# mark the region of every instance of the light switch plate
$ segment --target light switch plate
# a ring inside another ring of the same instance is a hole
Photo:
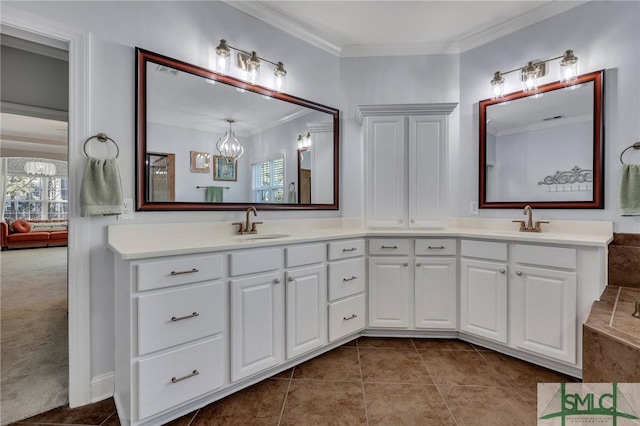
[[[124,202],[124,213],[117,216],[118,221],[119,220],[132,220],[134,219],[133,210],[133,200],[131,199],[126,199],[125,197]]]
[[[479,213],[478,206],[478,202],[476,201],[470,201],[470,214],[473,215],[478,215]]]

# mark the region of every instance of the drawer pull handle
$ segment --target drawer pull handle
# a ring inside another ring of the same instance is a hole
[[[281,279],[279,278],[275,278],[273,281],[273,283],[277,284],[281,283]]]
[[[516,274],[516,275],[520,275],[518,276],[522,275],[522,272],[521,271],[517,271]]]
[[[174,377],[171,378],[171,383],[176,383],[181,381],[195,376],[200,374],[199,371],[194,369],[191,374],[178,378]]]
[[[428,246],[428,249],[436,249],[441,250],[446,248],[443,246]]]
[[[174,322],[191,318],[198,317],[200,313],[194,312],[190,315],[188,315],[180,317],[174,317],[176,316],[171,317],[171,321]]]
[[[289,282],[291,282],[295,281],[295,278],[293,276],[289,276],[288,279]]]
[[[358,249],[354,247],[350,248],[345,248],[341,251],[346,252],[355,251]]]
[[[357,276],[353,276],[350,278],[343,278],[343,282],[353,281],[353,280],[357,279]]]
[[[507,271],[505,269],[501,269],[498,271],[502,274],[503,274]]]
[[[195,268],[192,268],[194,269],[183,271],[171,271],[170,275],[172,276],[185,274],[189,274],[199,272],[199,270]]]
[[[384,245],[380,247],[383,249],[396,249],[399,247],[395,245],[393,246],[384,246]]]
[[[408,262],[404,262],[403,265],[404,267],[408,266]]]
[[[343,317],[343,320],[346,321],[357,318],[357,315],[355,314],[353,314],[349,317]]]

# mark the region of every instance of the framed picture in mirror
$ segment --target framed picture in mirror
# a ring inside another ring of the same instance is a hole
[[[190,151],[190,173],[210,173],[211,170],[210,165],[210,154],[206,152]]]
[[[228,162],[225,157],[214,155],[214,164],[213,179],[219,181],[237,181],[237,161]]]

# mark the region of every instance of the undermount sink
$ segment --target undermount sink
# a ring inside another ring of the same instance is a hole
[[[275,239],[288,237],[291,235],[287,234],[281,234],[273,233],[271,234],[254,234],[240,235],[235,237],[236,240],[243,240],[248,241],[252,240]]]

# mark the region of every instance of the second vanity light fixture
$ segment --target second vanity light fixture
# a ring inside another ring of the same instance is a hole
[[[220,138],[216,144],[216,148],[222,157],[224,158],[227,163],[231,163],[235,161],[242,156],[244,149],[232,130],[231,127],[235,120],[231,119],[225,119],[229,124],[229,130]]]
[[[258,56],[255,51],[249,52],[229,45],[225,39],[221,39],[219,44],[216,48],[216,71],[222,74],[228,74],[231,60],[231,50],[237,51],[236,66],[247,73],[247,80],[252,84],[258,84],[260,81],[260,67],[262,61],[267,62],[275,66],[274,73],[274,89],[279,92],[286,91],[286,77],[287,73],[282,62],[274,62]]]
[[[567,50],[563,55],[542,61],[530,61],[525,66],[505,72],[496,71],[491,82],[491,99],[495,100],[504,96],[504,75],[519,71],[523,85],[523,90],[525,93],[529,92],[533,93],[537,91],[539,78],[546,75],[546,63],[555,60],[561,59],[560,63],[561,71],[561,81],[564,83],[571,83],[577,79],[578,73],[578,57],[575,56],[572,50]]]
[[[311,144],[311,135],[308,131],[306,135],[298,135],[297,141],[298,143],[298,149],[300,150],[304,150],[310,148]]]

